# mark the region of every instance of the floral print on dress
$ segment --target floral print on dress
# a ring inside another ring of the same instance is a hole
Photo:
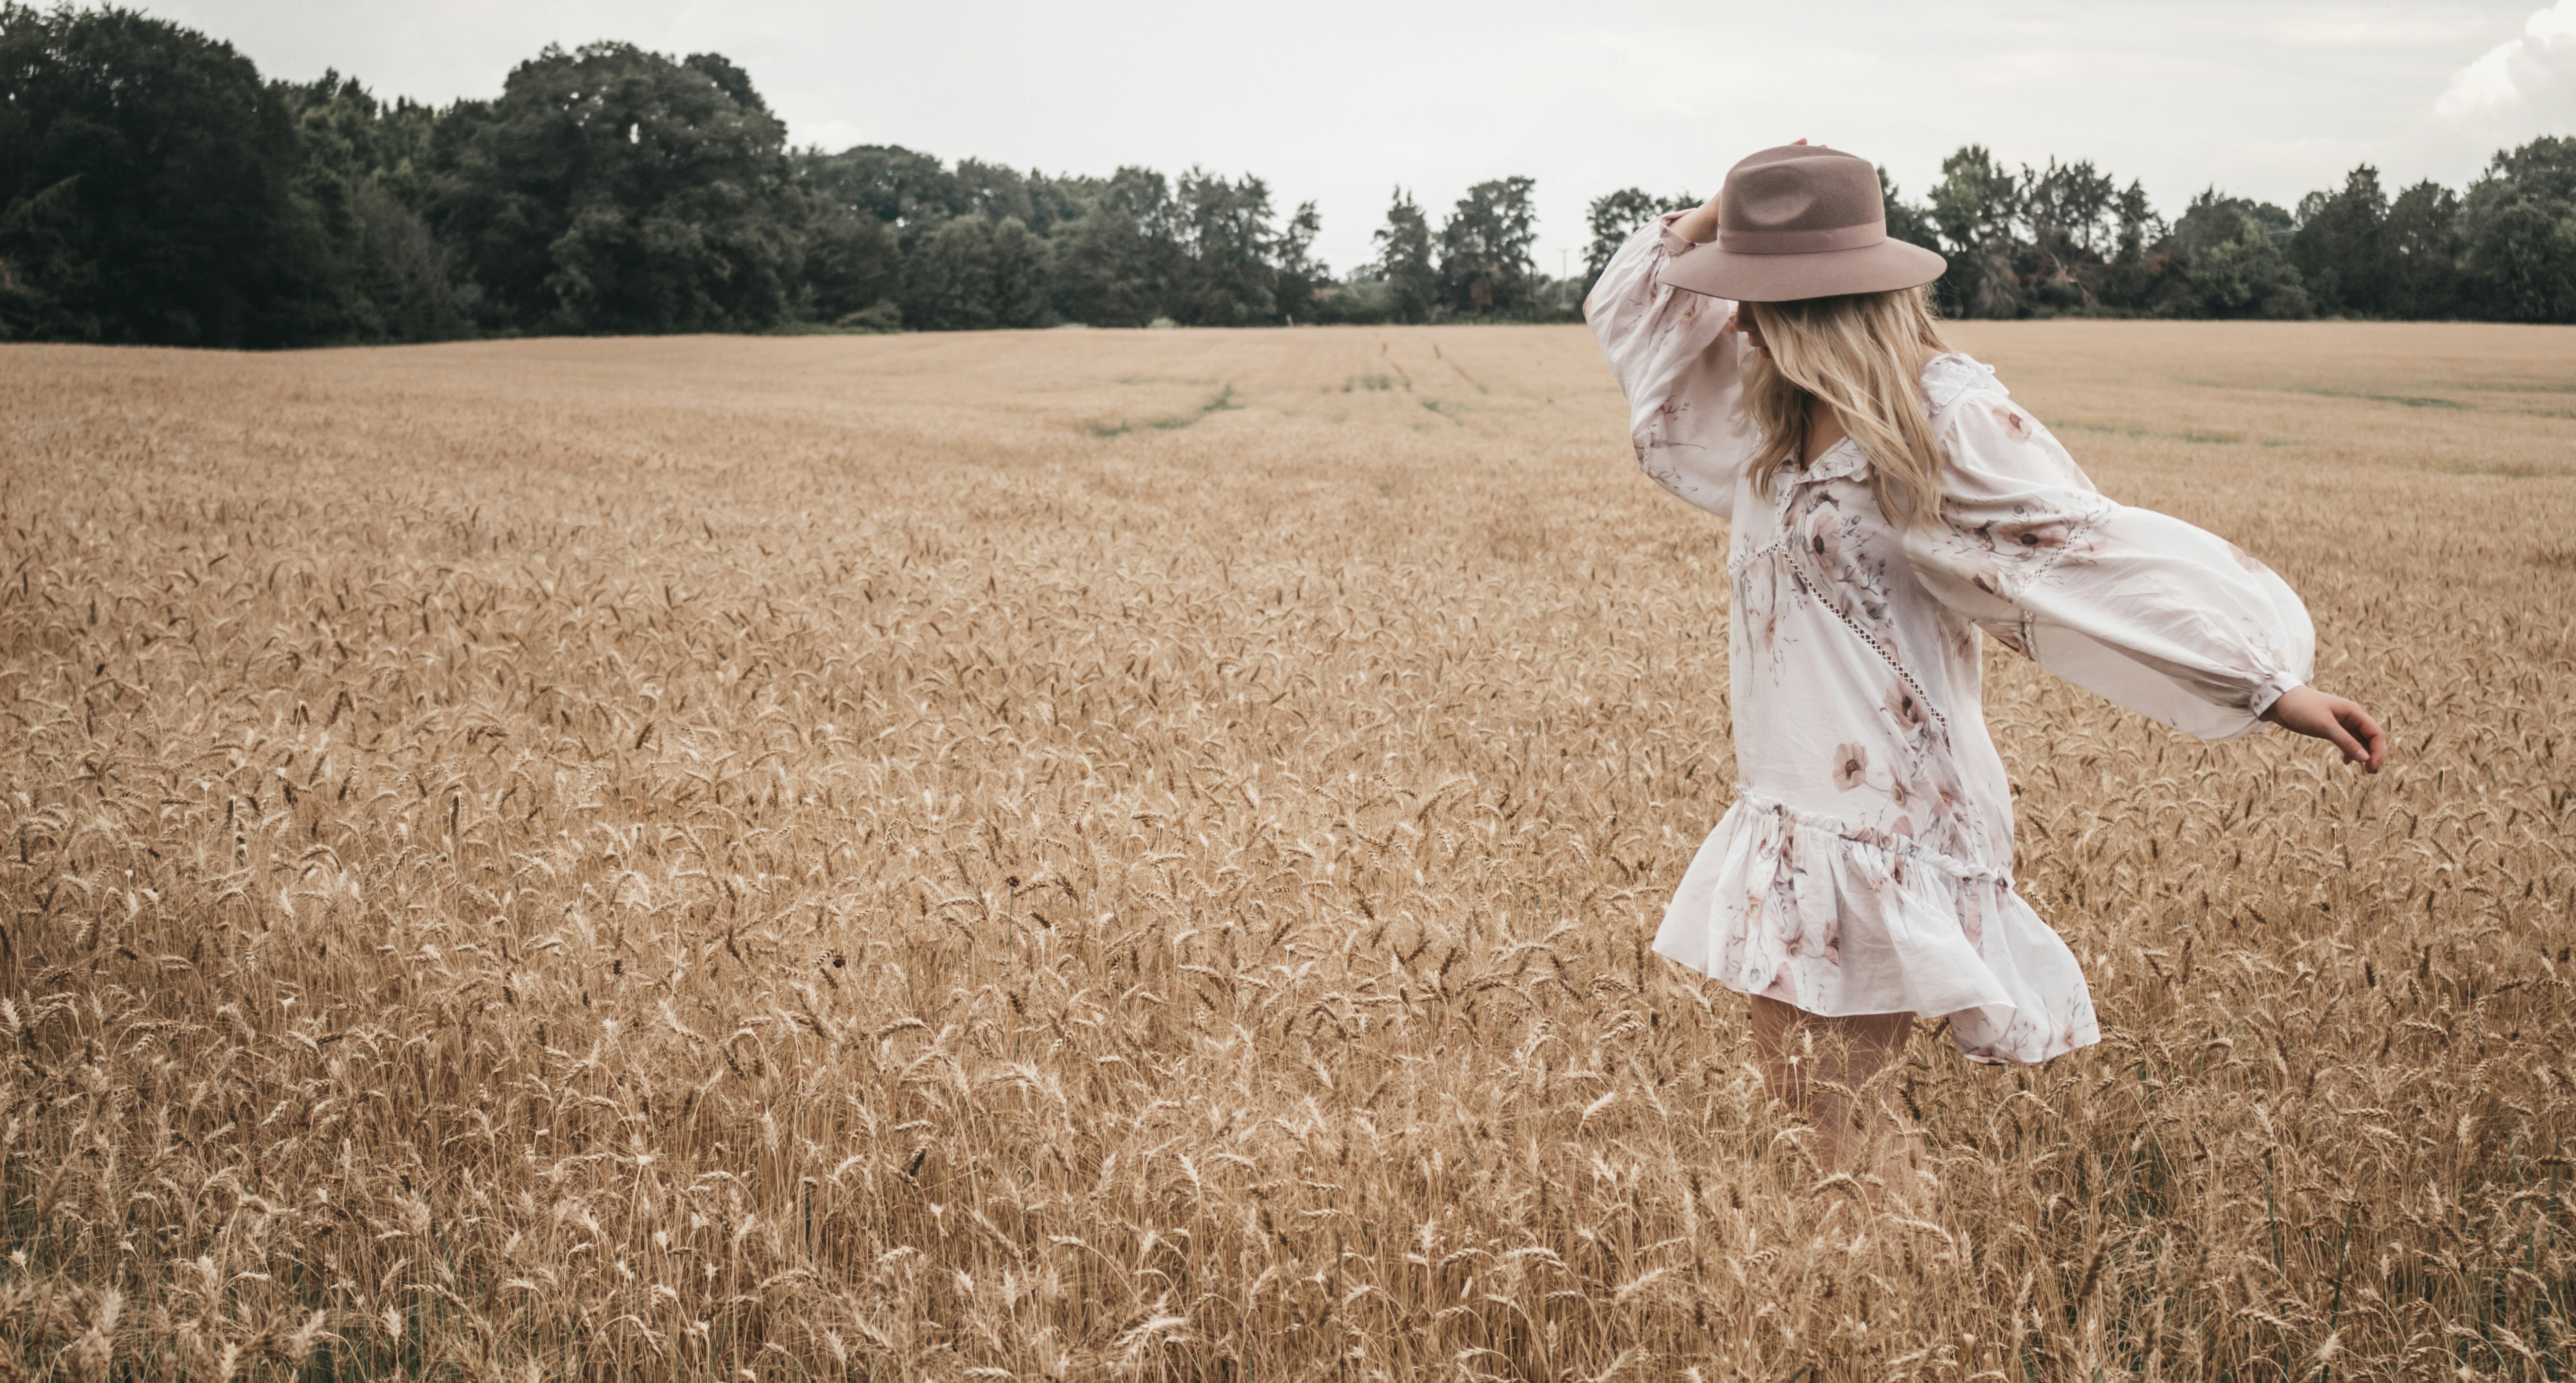
[[[1981,643],[1987,638],[2119,703],[2206,739],[2247,733],[2270,701],[2309,673],[2314,633],[2294,592],[2242,550],[2189,524],[2104,498],[2051,433],[2011,400],[1988,367],[1955,352],[1927,363],[1922,389],[1933,433],[1946,454],[1938,522],[1897,529],[1876,508],[1865,457],[1848,438],[1805,465],[1783,465],[1767,497],[1744,474],[1758,440],[1740,404],[1744,343],[1725,327],[1734,305],[1660,286],[1656,271],[1692,247],[1651,223],[1618,250],[1586,301],[1586,313],[1630,402],[1632,438],[1642,469],[1675,495],[1730,520],[1730,704],[1739,777],[1738,798],[1684,873],[1655,941],[1657,951],[1735,988],[1825,1015],[1913,1011],[1948,1017],[1959,1050],[1976,1061],[2041,1061],[2097,1040],[2097,1023],[2075,955],[2014,889],[2011,786],[1980,719]]]
[[[1832,780],[1837,790],[1847,792],[1862,785],[1867,780],[1868,758],[1865,748],[1857,744],[1843,743],[1835,747],[1833,759]]]
[[[1890,682],[1882,699],[1882,705],[1901,725],[1911,729],[1921,729],[1929,724],[1930,718],[1924,702],[1907,684],[1900,680]]]

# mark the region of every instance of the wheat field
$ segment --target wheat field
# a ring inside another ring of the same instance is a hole
[[[2112,494],[2211,526],[2281,569],[2316,612],[2320,680],[2392,727],[2395,766],[2370,780],[2280,733],[2218,746],[2181,739],[1996,653],[1987,710],[2019,788],[2022,887],[2087,961],[2106,1040],[2045,1068],[1969,1068],[1926,1021],[1894,1077],[1941,1189],[1909,1200],[1822,1174],[1755,1074],[1742,1004],[1646,950],[1668,888],[1730,798],[1722,528],[1635,473],[1617,393],[1579,327],[547,341],[260,356],[17,346],[0,350],[0,698],[7,777],[0,818],[0,1378],[2275,1380],[2563,1378],[2576,1358],[2575,996],[2576,330],[2470,326],[2037,323],[1958,328]]]

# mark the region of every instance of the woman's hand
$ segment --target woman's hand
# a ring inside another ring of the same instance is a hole
[[[2387,756],[2387,739],[2379,724],[2356,703],[2301,684],[2282,694],[2260,717],[2297,733],[2330,741],[2342,750],[2347,762],[2361,764],[2369,773],[2379,772]]]
[[[1713,194],[1704,204],[1685,213],[1673,223],[1672,229],[1675,234],[1695,244],[1705,244],[1715,239],[1719,225],[1720,201],[1719,195]]]
[[[1720,221],[1720,196],[1713,194],[1703,205],[1684,214],[1673,223],[1672,230],[1678,235],[1695,244],[1705,244],[1716,238]],[[1803,145],[1809,141],[1802,136],[1794,144]]]

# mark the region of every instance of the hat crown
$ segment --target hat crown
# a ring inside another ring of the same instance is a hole
[[[1854,156],[1818,146],[1793,145],[1764,150],[1742,160],[1728,172],[1720,199],[1720,244],[1730,252],[1762,254],[1816,253],[1861,248],[1885,240],[1885,207],[1874,165]]]

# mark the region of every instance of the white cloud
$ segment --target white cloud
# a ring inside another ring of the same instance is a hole
[[[2509,104],[2518,94],[2510,70],[2511,62],[2523,50],[2524,40],[2518,38],[2497,46],[2455,74],[2435,104],[2436,114],[2454,119]]]
[[[2522,35],[2497,45],[2455,73],[2433,106],[2437,116],[2457,122],[2521,113],[2553,114],[2576,104],[2576,0],[2561,0],[2529,15]]]

